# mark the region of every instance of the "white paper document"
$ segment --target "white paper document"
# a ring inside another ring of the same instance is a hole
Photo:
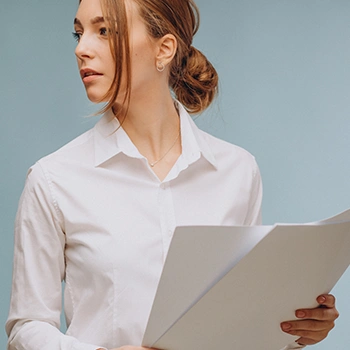
[[[214,349],[265,350],[279,350],[296,339],[280,330],[280,322],[295,319],[294,311],[299,308],[309,308],[318,306],[315,299],[318,295],[329,292],[350,264],[350,210],[331,218],[320,222],[301,225],[285,225],[246,227],[179,227],[175,230],[158,288],[143,341],[143,345],[168,350],[210,350]]]

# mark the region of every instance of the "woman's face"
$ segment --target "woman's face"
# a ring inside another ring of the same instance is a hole
[[[101,7],[100,0],[82,0],[79,7],[74,21],[75,35],[78,42],[75,52],[81,77],[87,92],[88,98],[93,102],[107,102],[101,100],[108,91],[113,81],[115,70],[115,63],[110,50],[107,34],[108,30],[104,21]],[[136,5],[132,0],[126,0],[126,7],[127,11],[130,36],[131,64],[132,79],[131,84],[131,97],[147,92],[152,81],[156,75],[156,46],[148,34],[144,23],[138,13]],[[125,82],[122,81],[121,92],[117,99],[122,101],[125,90]]]

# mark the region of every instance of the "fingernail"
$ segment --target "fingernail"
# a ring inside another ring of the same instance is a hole
[[[318,302],[321,304],[325,302],[326,300],[327,299],[323,296],[321,296],[320,298],[319,296]]]
[[[287,323],[283,323],[282,326],[281,324],[282,330],[286,331],[290,330],[292,326],[291,325]]]
[[[300,318],[304,318],[306,316],[305,312],[301,311],[297,311],[296,314],[297,317]]]

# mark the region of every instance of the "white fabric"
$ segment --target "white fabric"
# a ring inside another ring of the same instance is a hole
[[[6,327],[9,338],[8,350],[92,350],[100,347],[113,348],[125,345],[140,345],[174,228],[178,225],[253,225],[261,223],[261,207],[262,191],[260,175],[255,159],[247,151],[211,136],[197,128],[183,107],[179,105],[181,122],[182,154],[164,181],[159,181],[145,159],[138,151],[111,112],[107,112],[93,128],[54,153],[38,161],[29,171],[16,218],[13,286],[10,311]],[[66,335],[59,332],[61,301],[61,282],[64,278],[66,282],[64,301],[68,328]]]

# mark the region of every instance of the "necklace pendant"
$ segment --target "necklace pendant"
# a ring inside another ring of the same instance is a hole
[[[155,161],[156,162],[151,163],[148,161],[150,167],[152,168],[162,160],[166,157],[166,156],[172,149],[175,145],[180,136],[181,132],[181,129],[180,129],[178,134],[173,144],[172,145],[163,156]]]

